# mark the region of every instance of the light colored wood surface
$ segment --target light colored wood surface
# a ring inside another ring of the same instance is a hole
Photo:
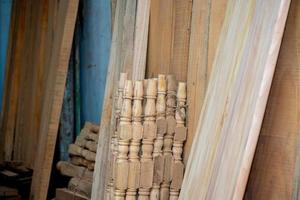
[[[145,78],[146,64],[147,47],[148,43],[148,36],[150,8],[150,4],[151,0],[139,0],[137,4],[137,11],[135,29],[134,47],[133,64],[133,68],[132,79],[135,80],[141,80]]]
[[[128,78],[131,79],[133,72],[132,73],[133,68],[134,50],[135,34],[139,33],[135,33],[135,29],[137,10],[137,0],[126,0],[126,6],[123,25],[126,28],[124,28],[122,44],[122,56],[123,58],[122,63],[122,67],[121,71],[126,73],[128,74]]]
[[[172,152],[173,140],[175,132],[176,123],[175,116],[175,111],[174,107],[176,107],[176,98],[177,84],[176,79],[174,75],[167,75],[167,86],[166,107],[166,113],[167,129],[166,133],[164,137],[163,152],[164,165],[163,174],[163,181],[161,185],[160,195],[160,199],[164,200],[168,200],[169,198],[170,189],[171,177],[171,172]]]
[[[107,176],[107,163],[109,163],[108,157],[109,151],[110,139],[114,131],[111,125],[115,123],[114,117],[112,113],[114,113],[113,106],[115,86],[117,82],[120,72],[121,58],[120,54],[122,46],[121,45],[123,29],[123,20],[125,12],[126,1],[117,0],[116,10],[112,40],[110,58],[106,80],[106,85],[102,111],[101,118],[100,128],[99,133],[99,139],[97,151],[93,185],[92,194],[92,199],[95,200],[104,198],[105,190],[106,183],[108,183],[109,176]]]
[[[300,89],[300,60],[299,56],[300,40],[300,1],[292,1],[289,13],[282,43],[267,105],[265,117],[260,134],[246,191],[245,199],[253,199],[257,200],[270,199],[299,199],[299,163],[300,119],[300,103],[299,99]]]
[[[49,31],[49,34],[53,34],[53,40],[48,40],[49,44],[52,44],[51,55],[48,62],[46,62],[47,68],[47,77],[44,90],[46,91],[43,101],[41,120],[41,124],[39,128],[39,138],[36,158],[35,158],[33,179],[32,182],[30,199],[46,199],[52,166],[54,151],[56,141],[62,102],[65,86],[66,77],[74,30],[77,13],[78,1],[74,0],[75,1],[59,1],[56,8],[50,6],[56,5],[52,2],[49,2],[49,9],[57,9],[57,21],[52,28],[56,30],[55,32]]]
[[[247,1],[248,0],[236,1],[230,0],[227,6],[227,10],[222,30],[210,80],[201,113],[196,135],[187,166],[182,188],[179,199],[242,199],[246,185],[261,125],[276,62],[290,1],[286,0],[267,1],[263,0]]]
[[[174,137],[172,151],[173,155],[171,167],[170,171],[171,171],[170,197],[171,200],[176,200],[178,199],[183,179],[184,173],[184,165],[182,156],[183,150],[183,145],[186,139],[187,133],[187,129],[185,124],[186,118],[186,102],[187,92],[186,83],[184,82],[179,82],[178,84],[177,95],[176,94],[177,99],[176,112],[175,114],[176,124]]]
[[[212,64],[216,49],[216,45],[219,40],[219,37],[223,22],[228,0],[194,0],[193,3],[191,25],[191,30],[187,76],[187,95],[188,113],[187,119],[188,133],[184,148],[184,163],[186,164],[192,144],[201,110],[209,80]]]
[[[132,132],[130,145],[129,152],[129,161],[128,184],[128,188],[126,194],[126,200],[136,200],[137,198],[137,191],[139,187],[140,177],[140,163],[139,156],[141,141],[143,133],[142,118],[142,114],[143,86],[143,82],[141,81],[135,81],[134,84],[133,107],[132,105]]]
[[[150,78],[157,77],[158,74],[174,74],[178,80],[186,81],[187,77],[187,71],[189,48],[190,26],[192,1],[172,0],[152,0],[151,3],[150,15],[149,36],[147,58],[147,68],[146,77]]]
[[[153,182],[153,174],[154,168],[153,159],[154,139],[155,141],[157,128],[155,121],[156,107],[155,101],[156,103],[157,89],[157,81],[154,79],[149,79],[147,82],[147,86],[145,92],[145,103],[144,112],[143,133],[141,151],[142,153],[140,159],[141,166],[140,173],[139,197],[139,200],[144,200],[149,199],[152,186]]]
[[[150,195],[150,200],[158,200],[160,196],[160,187],[163,180],[163,172],[164,166],[163,151],[164,135],[165,137],[167,127],[166,116],[166,97],[167,85],[166,76],[164,75],[158,75],[157,88],[156,114],[157,134],[157,136],[154,143],[153,158],[154,166],[153,183]]]

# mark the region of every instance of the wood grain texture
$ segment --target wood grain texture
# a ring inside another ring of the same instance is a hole
[[[121,71],[127,73],[129,77],[127,78],[131,78],[133,73],[133,65],[132,67],[134,60],[134,52],[135,34],[139,34],[140,33],[135,33],[136,20],[137,8],[137,0],[127,0],[126,3],[126,8],[124,18],[123,26],[127,28],[125,28],[123,34],[122,47],[122,57],[124,58],[122,61],[122,67]]]
[[[242,199],[246,185],[256,145],[274,71],[285,23],[290,1],[286,0],[267,1],[261,0],[249,1],[245,0],[237,1],[231,0],[228,4],[223,26],[210,80],[201,113],[196,135],[188,162],[181,192],[180,199]]]
[[[44,88],[45,93],[43,97],[43,102],[40,128],[39,129],[39,138],[37,152],[37,156],[35,159],[35,164],[30,199],[46,199],[47,195],[54,152],[62,103],[68,66],[76,18],[77,14],[78,0],[72,1],[49,1],[49,8],[57,11],[49,11],[50,14],[49,19],[53,16],[52,20],[48,21],[49,29],[47,37],[52,39],[47,40],[49,46],[51,50],[49,60],[46,61],[47,69],[47,76]],[[55,16],[57,21],[53,20]],[[51,15],[54,13],[58,15]]]
[[[197,124],[200,114],[212,68],[212,64],[216,50],[216,45],[219,40],[220,33],[224,19],[224,17],[228,0],[194,0],[193,3],[191,25],[191,29],[188,66],[187,72],[188,96],[188,109],[189,109],[187,122],[188,124],[188,131],[187,138],[184,149],[184,162],[187,163],[188,157],[192,144],[197,126]]]
[[[126,2],[127,1],[119,0],[117,2],[113,32],[109,63],[107,75],[106,79],[106,83],[101,120],[99,134],[99,139],[97,151],[93,183],[92,192],[92,199],[96,200],[99,199],[104,199],[105,190],[105,186],[108,178],[107,173],[107,165],[109,162],[108,153],[109,155],[109,146],[111,137],[114,132],[113,126],[111,125],[115,124],[115,119],[112,113],[114,113],[113,104],[114,106],[114,93],[117,81],[120,71],[122,60],[121,56],[123,32],[123,19],[125,14]]]
[[[137,12],[135,28],[134,49],[132,73],[132,79],[135,80],[141,80],[145,78],[146,64],[147,47],[148,41],[148,29],[149,25],[150,5],[151,0],[139,0],[138,3],[137,8]]]
[[[258,142],[248,183],[246,192],[245,199],[299,199],[299,165],[300,117],[299,113],[300,109],[299,99],[300,89],[300,60],[299,56],[300,40],[300,1],[292,1],[288,17],[287,22],[274,76],[264,119]]]
[[[151,3],[150,16],[149,37],[147,57],[147,68],[146,77],[157,77],[158,74],[174,74],[179,81],[186,81],[187,77],[187,70],[189,50],[190,25],[192,5],[192,1],[172,0],[166,0],[162,1],[158,0],[152,0]]]

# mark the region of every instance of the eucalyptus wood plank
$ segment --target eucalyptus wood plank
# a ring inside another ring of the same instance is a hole
[[[133,59],[133,63],[132,76],[133,80],[141,80],[145,78],[146,64],[147,47],[148,43],[148,29],[149,25],[150,5],[151,0],[139,0],[138,2],[137,9],[137,13],[135,29],[134,51]]]
[[[179,199],[242,199],[246,185],[261,125],[276,62],[290,2],[290,0],[256,0],[252,1],[244,0],[237,1],[229,0],[220,39],[206,95],[199,120],[196,134],[187,166],[182,189]]]
[[[78,0],[72,1],[56,1],[57,5],[53,1],[49,1],[49,7],[45,7],[53,11],[49,12],[49,13],[58,15],[49,15],[49,21],[46,21],[46,25],[48,25],[50,30],[57,30],[48,32],[48,43],[51,55],[45,64],[47,67],[47,76],[44,89],[45,93],[43,99],[43,103],[40,128],[39,131],[39,139],[38,143],[37,154],[34,165],[34,171],[30,199],[46,199],[47,195],[54,152],[58,129],[60,114],[61,110],[66,78],[73,36],[77,12],[78,6]]]
[[[299,174],[300,170],[299,165],[300,117],[300,101],[299,97],[300,91],[300,59],[299,55],[300,41],[300,1],[293,1],[292,0],[281,47],[271,88],[265,115],[252,166],[245,196],[245,199],[253,199],[257,200],[264,199],[299,199]]]
[[[147,69],[146,76],[150,78],[155,77],[159,74],[174,74],[179,81],[186,81],[187,77],[187,71],[189,52],[190,24],[192,12],[192,1],[172,0],[166,0],[162,1],[158,0],[152,0],[151,3],[150,16],[149,37],[147,57]]]
[[[191,30],[189,52],[188,66],[187,73],[188,95],[187,99],[188,103],[188,109],[192,112],[188,112],[188,120],[187,118],[188,130],[187,139],[184,148],[184,162],[187,163],[189,153],[191,148],[200,114],[211,72],[213,59],[216,51],[216,45],[219,40],[220,33],[223,22],[228,0],[194,0],[193,2],[191,26]]]

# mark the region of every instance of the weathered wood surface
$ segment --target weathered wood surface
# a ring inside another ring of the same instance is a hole
[[[300,1],[292,1],[289,13],[282,43],[277,63],[264,119],[257,146],[249,179],[245,196],[245,199],[253,199],[257,200],[264,199],[299,199],[299,174],[300,170],[299,165],[300,117],[300,103],[299,99],[300,89],[300,60],[299,56],[300,40]]]
[[[228,4],[217,52],[215,58],[211,77],[202,109],[196,135],[188,162],[181,192],[180,199],[242,199],[245,189],[266,105],[283,32],[290,1],[286,0],[267,1],[263,0],[250,1],[246,0],[236,1],[231,0]]]
[[[118,0],[116,6],[115,17],[112,40],[109,63],[106,80],[105,94],[104,96],[100,127],[99,134],[99,139],[97,151],[95,168],[93,185],[92,194],[92,199],[96,200],[99,199],[103,199],[105,194],[105,186],[108,180],[107,167],[110,158],[108,158],[109,153],[110,139],[114,131],[113,126],[115,123],[113,104],[114,100],[114,92],[117,81],[120,73],[122,60],[121,56],[123,32],[123,20],[125,13],[126,1]]]
[[[45,93],[43,99],[41,119],[41,123],[38,131],[39,137],[37,152],[34,164],[34,171],[30,199],[46,199],[52,166],[54,151],[57,135],[59,120],[61,109],[69,60],[77,12],[78,6],[78,0],[72,1],[49,1],[49,12],[50,14],[48,23],[49,27],[47,45],[50,45],[51,49],[47,49],[51,52],[49,59],[45,63],[47,67],[46,72],[47,76],[44,89]]]
[[[192,144],[200,114],[211,72],[213,59],[216,51],[216,45],[219,40],[219,37],[223,22],[228,0],[193,0],[192,16],[191,23],[191,29],[188,64],[187,75],[187,97],[188,111],[187,119],[188,133],[184,148],[184,163],[186,164]]]

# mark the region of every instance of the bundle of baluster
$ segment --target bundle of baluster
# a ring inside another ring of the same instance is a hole
[[[143,199],[159,200],[178,199],[179,194],[184,173],[184,165],[182,161],[183,144],[186,139],[187,129],[185,125],[186,115],[186,83],[182,82],[178,83],[173,75],[159,75],[158,78],[136,81],[127,80],[127,73],[122,73],[120,77],[115,103],[115,117],[114,134],[111,140],[109,172],[109,178],[107,182],[106,195],[106,199],[127,200]]]
[[[62,175],[66,176],[71,177],[67,189],[60,189],[62,188],[57,189],[57,198],[64,195],[58,195],[64,193],[76,194],[84,196],[88,198],[92,197],[91,196],[91,192],[93,179],[93,173],[95,162],[96,153],[98,141],[98,136],[99,126],[95,124],[89,123],[91,122],[86,122],[84,126],[79,135],[76,139],[74,144],[69,144],[69,149],[70,161],[59,161],[57,164],[57,168]]]

